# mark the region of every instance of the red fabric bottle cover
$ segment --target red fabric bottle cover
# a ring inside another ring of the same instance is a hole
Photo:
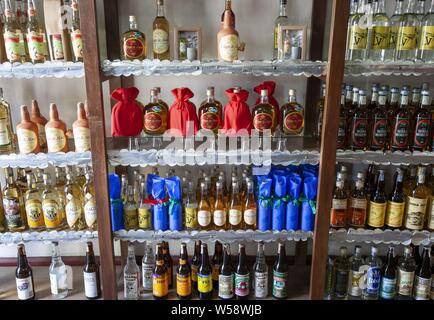
[[[240,133],[240,130],[247,130],[249,135],[251,134],[252,124],[252,116],[247,101],[249,96],[249,92],[245,90],[242,90],[238,93],[234,93],[234,89],[227,89],[226,93],[230,101],[225,107],[224,112],[224,121],[223,132],[228,135],[236,135]]]
[[[134,87],[130,88],[120,88],[113,91],[111,98],[119,102],[114,107],[112,111],[112,136],[137,136],[143,131],[144,119],[141,106],[137,103],[136,99],[139,93],[138,89]]]
[[[169,110],[169,118],[168,123],[173,135],[177,135],[182,134],[182,136],[188,136],[186,135],[196,134],[198,130],[198,119],[195,105],[189,100],[194,96],[193,92],[188,88],[176,88],[171,91],[176,100]]]
[[[273,106],[275,107],[275,111],[277,116],[277,123],[280,123],[280,109],[278,101],[274,98],[274,95],[276,87],[276,83],[273,81],[265,81],[265,82],[261,84],[254,88],[254,90],[257,94],[261,95],[261,91],[263,90],[267,90],[268,91],[268,95],[269,103]],[[261,98],[259,97],[256,102],[256,105],[260,103],[261,102]]]

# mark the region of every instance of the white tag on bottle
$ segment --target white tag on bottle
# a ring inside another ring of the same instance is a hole
[[[71,266],[65,265],[66,266],[67,280],[68,290],[73,290],[73,270]]]

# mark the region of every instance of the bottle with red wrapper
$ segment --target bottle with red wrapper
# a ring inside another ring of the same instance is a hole
[[[241,87],[237,87],[226,90],[226,93],[229,99],[229,103],[225,106],[224,111],[224,119],[223,132],[227,135],[235,135],[246,134],[250,135],[252,127],[252,115],[248,106],[247,101],[249,96],[249,92],[240,88]]]
[[[119,102],[114,107],[112,111],[112,135],[115,137],[131,137],[140,135],[143,130],[144,126],[143,127],[144,118],[142,110],[143,108],[141,104],[136,99],[139,93],[138,89],[134,87],[130,88],[120,88],[112,92],[111,98]]]
[[[189,100],[195,96],[190,89],[186,88],[176,88],[171,91],[175,98],[176,99],[169,111],[169,128],[172,130],[172,134],[185,136],[190,135],[195,135],[198,130],[198,119],[195,105]]]

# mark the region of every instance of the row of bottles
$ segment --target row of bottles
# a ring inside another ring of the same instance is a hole
[[[331,226],[335,228],[344,228],[348,227],[378,229],[386,228],[391,229],[405,229],[413,231],[418,231],[426,229],[434,230],[434,204],[433,200],[434,190],[434,167],[429,173],[427,167],[413,167],[405,171],[399,167],[395,172],[392,190],[387,195],[385,170],[377,170],[374,165],[370,165],[367,173],[358,172],[354,187],[350,191],[348,170],[344,165],[338,173],[331,211]]]
[[[404,254],[401,258],[395,255],[395,247],[389,247],[386,259],[380,259],[379,250],[376,246],[371,247],[371,255],[363,259],[360,246],[355,246],[354,254],[350,259],[347,247],[340,247],[340,256],[335,258],[329,257],[327,265],[327,272],[325,296],[328,299],[345,299],[354,300],[358,299],[371,300],[434,300],[434,260],[434,247],[424,247],[422,257],[420,257],[419,246],[404,247]]]
[[[433,106],[428,84],[424,83],[421,87],[416,87],[412,89],[408,86],[404,86],[401,90],[396,87],[382,86],[378,84],[373,85],[371,92],[371,97],[368,101],[368,91],[347,85],[343,88],[339,116],[339,128],[337,140],[338,149],[383,151],[387,150],[404,152],[409,150],[422,152],[433,150],[434,119]]]
[[[18,261],[15,275],[16,279],[17,295],[19,300],[32,300],[37,298],[36,289],[34,283],[33,271],[28,261],[24,245],[18,245]],[[68,283],[68,278],[73,276],[67,274],[67,268],[61,257],[58,243],[53,243],[52,258],[49,270],[50,287],[52,296],[56,299],[63,299],[67,297],[69,292]],[[83,268],[84,285],[86,298],[92,300],[101,298],[101,288],[99,270],[99,266],[95,258],[92,241],[87,243],[85,264]]]
[[[23,62],[42,63],[49,60],[56,61],[62,61],[71,60],[77,62],[83,62],[83,42],[80,25],[79,5],[78,0],[63,1],[63,5],[71,7],[72,16],[66,18],[72,20],[69,24],[70,26],[68,30],[58,30],[60,34],[49,34],[48,37],[43,26],[38,17],[38,13],[35,4],[37,0],[15,0],[14,7],[11,0],[1,0],[4,14],[1,24],[3,36],[0,47],[0,56],[11,63]],[[60,14],[56,12],[56,18],[58,22],[65,17],[64,13]],[[52,17],[45,16],[45,20],[53,20]]]
[[[364,61],[369,60],[386,62],[387,61],[415,61],[434,62],[434,1],[432,1],[428,10],[426,10],[426,0],[408,0],[406,7],[405,6],[404,0],[396,0],[396,4],[394,12],[390,19],[386,12],[385,0],[352,0],[348,29],[347,50],[347,54],[346,59],[350,61]]]
[[[71,167],[67,167],[65,172],[62,168],[56,167],[56,178],[52,179],[50,174],[38,169],[34,175],[31,170],[19,169],[16,180],[12,168],[5,169],[6,183],[2,190],[2,206],[0,206],[0,231],[18,232],[28,229],[32,231],[69,229],[76,231],[85,229],[92,230],[97,230],[97,213],[93,178],[90,168],[83,169],[78,166],[76,174]]]
[[[67,125],[60,119],[58,110],[56,104],[50,104],[50,119],[48,120],[41,114],[37,100],[32,100],[32,107],[30,113],[27,106],[21,106],[21,122],[16,126],[17,140],[15,137],[11,117],[11,105],[3,99],[3,92],[0,88],[0,154],[6,154],[15,153],[17,143],[20,154],[37,154],[44,151],[52,153],[62,152],[66,153],[70,151],[69,142],[69,137],[73,137],[76,152],[86,152],[91,150],[90,134],[87,105],[78,102],[77,109],[77,119],[72,125],[72,133],[67,130]]]
[[[266,261],[264,243],[259,243],[255,263],[251,268],[248,263],[244,244],[239,245],[237,263],[233,265],[229,244],[216,243],[214,256],[210,259],[207,244],[200,241],[195,242],[193,257],[190,262],[187,250],[187,244],[181,243],[179,266],[174,267],[167,242],[157,244],[155,258],[151,245],[146,245],[145,252],[142,262],[142,279],[140,275],[140,269],[137,265],[134,246],[130,243],[128,251],[128,261],[124,269],[124,299],[140,299],[141,291],[152,292],[154,299],[168,299],[170,289],[174,289],[179,300],[191,299],[195,296],[202,300],[209,300],[217,295],[219,299],[226,300],[234,299],[245,300],[251,297],[258,299],[264,299],[271,296],[276,299],[287,299],[289,290],[288,286],[289,268],[284,243],[279,243],[277,256],[271,271]]]

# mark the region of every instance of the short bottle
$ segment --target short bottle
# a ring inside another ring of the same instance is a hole
[[[129,30],[124,33],[123,37],[122,56],[124,60],[142,60],[146,59],[147,55],[147,50],[146,37],[144,33],[138,30],[137,21],[136,16],[129,16]]]
[[[78,103],[77,108],[77,120],[72,124],[73,129],[73,133],[75,146],[75,152],[86,152],[91,150],[90,138],[90,134],[89,121],[86,114],[85,108],[83,103]]]
[[[197,275],[199,299],[202,300],[210,300],[212,297],[213,288],[212,275],[212,268],[209,259],[207,244],[203,243],[201,245],[200,264]]]
[[[285,135],[289,135],[294,136],[303,134],[305,124],[304,109],[297,101],[296,94],[296,90],[290,88],[289,92],[289,96],[288,103],[282,106],[281,113],[282,113],[281,130]]]
[[[157,244],[156,249],[157,254],[156,259],[156,265],[152,276],[153,290],[153,298],[159,300],[163,299],[167,299],[168,295],[168,287],[167,270],[164,259],[163,252],[163,244]]]
[[[28,262],[26,254],[24,245],[20,244],[18,247],[18,259],[17,266],[15,274],[16,279],[17,295],[19,300],[31,300],[35,299],[35,290],[33,276],[33,272],[31,267]]]
[[[366,263],[368,267],[366,278],[365,289],[363,289],[363,293],[362,298],[365,300],[378,300],[380,291],[381,279],[381,272],[382,264],[381,260],[378,256],[378,249],[375,245],[371,249],[371,255],[366,259]]]
[[[86,258],[86,263],[83,270],[84,276],[85,295],[87,299],[92,300],[99,299],[101,296],[101,288],[99,270],[99,266],[96,261],[93,249],[93,245],[91,241],[87,243]]]
[[[69,151],[69,145],[68,140],[66,134],[66,124],[59,119],[59,115],[56,104],[50,104],[50,121],[46,124],[45,128],[48,150],[49,153],[65,152],[65,153]]]
[[[27,219],[27,224],[31,230],[40,230],[45,228],[44,216],[42,206],[42,200],[40,190],[38,190],[36,186],[36,182],[33,174],[28,174],[27,177],[28,186],[28,190],[25,194],[24,199],[25,208]]]
[[[187,244],[183,243],[182,242],[181,247],[179,265],[176,272],[176,290],[178,299],[182,300],[186,300],[190,299],[192,295],[191,276],[191,269],[188,260]]]
[[[215,99],[215,87],[208,87],[207,92],[207,98],[201,105],[199,112],[199,121],[200,129],[205,130],[211,131],[215,134],[218,134],[218,132],[223,126],[223,108],[221,103]]]
[[[63,261],[59,251],[59,246],[57,242],[53,242],[52,258],[51,263],[49,269],[50,281],[51,293],[55,299],[62,299],[66,298],[68,294],[67,271],[66,267]]]
[[[235,299],[238,300],[247,300],[250,295],[250,271],[247,264],[247,260],[245,248],[245,244],[240,244],[239,246],[238,261],[237,265],[235,269]]]
[[[400,258],[398,263],[397,278],[397,293],[396,300],[410,300],[412,299],[416,267],[416,263],[414,259],[411,247],[406,247],[404,252],[404,256]]]
[[[233,299],[234,295],[234,273],[231,261],[231,257],[230,248],[229,244],[225,244],[223,252],[223,262],[219,272],[218,291],[218,297],[223,300],[228,300]]]
[[[144,116],[144,133],[148,135],[163,135],[168,128],[168,110],[165,105],[160,103],[159,98],[159,91],[154,87],[151,91],[151,98],[149,103],[145,106],[143,110]]]
[[[348,292],[349,273],[350,269],[350,265],[348,257],[348,251],[347,247],[340,247],[340,255],[336,258],[334,267],[335,271],[335,290],[334,294],[336,299],[343,300],[341,299],[346,299]]]
[[[45,126],[48,122],[48,120],[41,114],[39,106],[37,101],[36,100],[32,100],[31,119],[31,121],[37,125],[38,131],[38,135],[41,149],[46,149],[47,147],[45,128]]]
[[[27,106],[21,106],[21,122],[17,125],[16,129],[17,133],[19,150],[21,154],[36,154],[40,152],[40,143],[38,133],[38,126],[30,120],[30,116],[28,111]]]
[[[261,90],[261,100],[259,104],[255,106],[252,113],[253,119],[253,128],[258,132],[262,134],[267,132],[268,130],[270,134],[273,134],[277,126],[277,114],[274,106],[269,103],[268,94],[268,90]]]
[[[395,298],[396,294],[397,270],[394,254],[394,247],[389,247],[386,264],[383,267],[381,276],[380,299],[387,300],[392,300]]]
[[[136,259],[135,252],[135,248],[133,244],[128,244],[128,253],[127,262],[124,268],[123,274],[124,282],[124,298],[127,300],[138,300],[140,296],[140,270],[137,264]]]

